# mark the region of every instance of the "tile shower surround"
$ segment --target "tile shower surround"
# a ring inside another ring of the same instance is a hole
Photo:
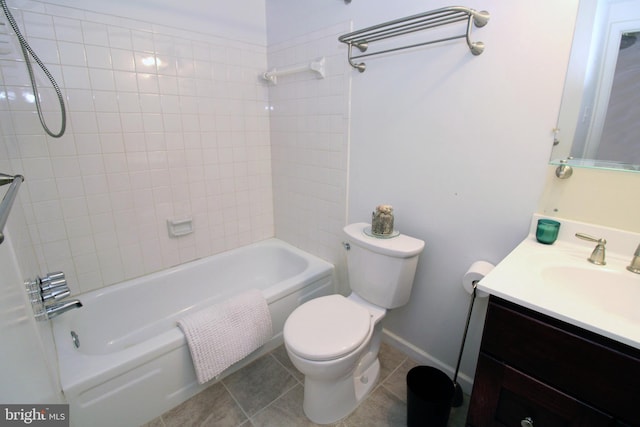
[[[170,29],[159,30],[150,24],[31,2],[31,8],[14,13],[31,45],[62,86],[67,100],[69,121],[66,135],[57,141],[44,135],[35,117],[26,70],[15,46],[13,54],[0,57],[4,90],[3,117],[12,117],[3,131],[12,169],[26,175],[25,190],[22,196],[30,232],[43,271],[65,270],[76,294],[272,236],[273,226],[270,153],[266,87],[255,78],[267,66],[264,47]],[[165,220],[192,217],[197,233],[178,239],[168,238]],[[55,130],[59,125],[52,90],[42,90],[49,125]]]
[[[269,88],[270,105],[274,106],[270,114],[270,136],[272,155],[275,230],[277,237],[325,259],[334,264],[339,283],[347,283],[344,251],[341,243],[344,239],[342,229],[347,222],[348,143],[349,101],[351,68],[345,60],[345,49],[336,42],[338,36],[352,29],[349,22],[338,24],[280,43],[269,45],[268,50],[269,69],[291,65],[306,64],[311,59],[326,57],[326,76],[322,80],[310,72],[280,78],[277,85]]]
[[[327,77],[320,81],[309,75],[289,76],[270,88],[258,76],[268,68],[266,47],[129,19],[25,0],[14,14],[25,35],[64,89],[68,112],[67,134],[59,140],[45,136],[37,120],[25,67],[16,42],[12,54],[0,56],[0,112],[3,141],[0,145],[0,164],[7,170],[19,172],[27,177],[21,196],[31,242],[14,232],[17,252],[36,253],[41,271],[64,270],[77,294],[276,235],[336,264],[339,278],[341,274],[340,232],[346,216],[347,130],[348,115],[348,69],[335,37],[349,28],[348,23],[325,29],[268,48],[269,68],[297,64],[322,55],[327,56]],[[47,122],[54,131],[58,129],[57,101],[44,76],[38,76]],[[195,233],[179,239],[168,238],[165,220],[193,217]]]
[[[22,10],[12,10],[25,36],[63,88],[68,110],[67,133],[60,139],[47,138],[38,123],[25,65],[16,41],[12,53],[0,56],[2,133],[1,164],[27,177],[21,197],[31,237],[42,271],[65,270],[76,294],[256,241],[274,235],[267,86],[256,77],[266,69],[266,47],[153,25],[137,21],[34,2],[22,2]],[[56,132],[59,127],[57,100],[44,75],[37,75],[49,127]],[[196,232],[180,239],[168,238],[165,220],[192,217]]]

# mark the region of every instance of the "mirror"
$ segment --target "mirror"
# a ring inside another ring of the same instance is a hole
[[[572,157],[566,162],[573,166],[633,171],[640,171],[640,80],[640,0],[612,0],[600,1],[582,0],[579,5],[575,31],[558,122],[555,133],[551,164],[559,164],[561,160]]]

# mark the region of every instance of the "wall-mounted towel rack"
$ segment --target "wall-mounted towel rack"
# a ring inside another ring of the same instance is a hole
[[[348,60],[350,65],[363,73],[367,67],[363,62],[357,63],[353,60],[436,43],[465,37],[467,44],[473,55],[480,55],[484,49],[484,42],[471,42],[471,31],[472,23],[477,27],[485,27],[491,15],[486,11],[478,11],[466,7],[450,6],[390,21],[346,34],[339,37],[339,41],[348,44]],[[435,39],[377,51],[364,54],[372,42],[452,24],[460,21],[467,21],[466,33],[458,35]],[[352,51],[353,46],[363,54],[353,56]]]
[[[7,192],[0,203],[0,243],[4,242],[4,236],[3,231],[11,209],[18,191],[20,184],[24,181],[24,177],[21,175],[14,175],[0,174],[0,186],[8,184],[11,184]]]
[[[262,78],[274,84],[277,84],[277,77],[287,75],[309,71],[317,73],[320,78],[325,78],[325,57],[323,57],[306,64],[292,66],[278,69],[274,68],[262,75]]]

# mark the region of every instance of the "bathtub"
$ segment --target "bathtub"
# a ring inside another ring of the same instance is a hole
[[[202,385],[198,384],[186,341],[176,322],[182,316],[219,302],[244,290],[260,288],[267,301],[272,318],[274,336],[265,345],[221,374],[220,379],[283,343],[282,331],[286,318],[297,306],[313,298],[334,293],[333,265],[276,239],[264,241],[84,294],[78,296],[84,306],[51,320],[57,349],[61,385],[70,407],[71,426],[138,426],[162,414],[205,388],[213,382]],[[72,330],[80,345],[76,348],[72,336]]]

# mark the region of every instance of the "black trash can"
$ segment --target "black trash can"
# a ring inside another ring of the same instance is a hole
[[[447,425],[454,395],[454,385],[452,380],[443,372],[436,368],[428,366],[418,366],[411,369],[407,375],[407,427],[446,427]]]

